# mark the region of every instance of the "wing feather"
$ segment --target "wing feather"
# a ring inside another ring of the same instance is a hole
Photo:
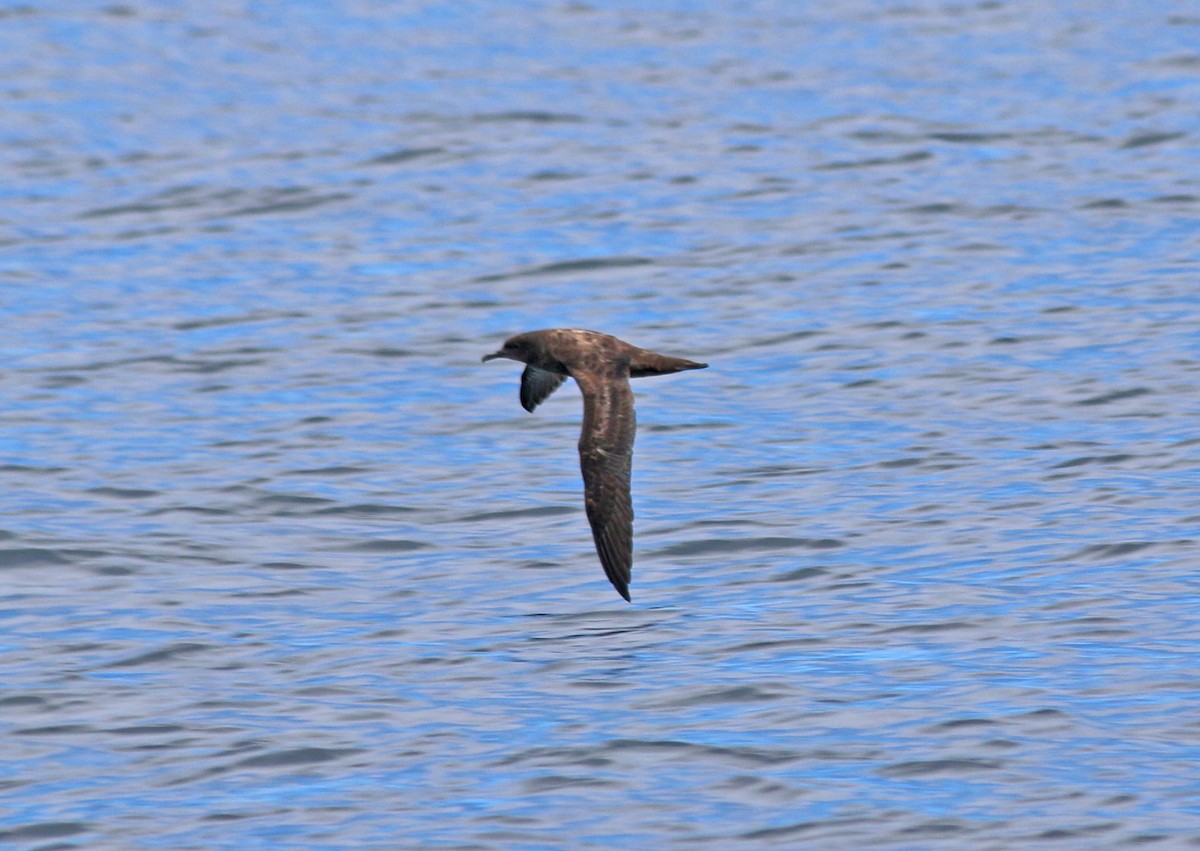
[[[607,577],[624,599],[631,600],[628,589],[632,568],[632,537],[631,464],[636,421],[627,367],[620,365],[602,374],[575,375],[584,398],[584,415],[579,447],[581,467],[585,488],[585,506],[599,558]]]
[[[520,401],[525,410],[531,413],[566,380],[566,376],[528,364],[522,374],[520,389]]]

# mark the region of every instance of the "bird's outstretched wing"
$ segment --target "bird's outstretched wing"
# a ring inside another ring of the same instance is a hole
[[[584,415],[579,447],[582,474],[585,487],[585,505],[599,558],[609,580],[625,600],[630,601],[628,586],[631,580],[632,544],[631,460],[636,427],[636,421],[627,365],[621,364],[604,373],[574,373],[584,398]]]
[[[533,365],[527,365],[522,374],[520,390],[520,401],[525,410],[531,412],[559,387],[565,380],[566,376],[561,374],[542,369]]]

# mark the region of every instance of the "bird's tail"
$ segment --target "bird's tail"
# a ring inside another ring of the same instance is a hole
[[[633,353],[630,359],[630,376],[634,378],[669,374],[681,371],[706,368],[709,364],[696,362],[682,358],[669,356],[650,351],[640,349]]]

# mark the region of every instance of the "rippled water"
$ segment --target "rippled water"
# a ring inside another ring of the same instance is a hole
[[[22,4],[0,8],[0,306],[0,391],[1,843],[21,847],[869,848],[1200,847],[1200,580],[1200,393],[1200,16],[1188,3],[859,3],[493,4]],[[584,518],[575,446],[581,410],[571,385],[529,417],[517,405],[517,366],[478,363],[510,333],[556,325],[591,327],[712,365],[707,371],[638,382],[633,606],[604,581]]]

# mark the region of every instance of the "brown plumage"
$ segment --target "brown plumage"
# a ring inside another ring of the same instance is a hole
[[[684,370],[706,368],[706,364],[652,352],[599,332],[575,329],[548,329],[516,335],[507,340],[499,351],[484,357],[484,361],[496,358],[507,358],[527,364],[521,379],[520,402],[530,413],[569,377],[576,379],[584,399],[584,413],[579,448],[585,490],[585,506],[598,554],[608,579],[625,600],[630,600],[628,585],[631,580],[633,515],[630,486],[631,463],[636,424],[632,392],[628,378],[668,374]]]

